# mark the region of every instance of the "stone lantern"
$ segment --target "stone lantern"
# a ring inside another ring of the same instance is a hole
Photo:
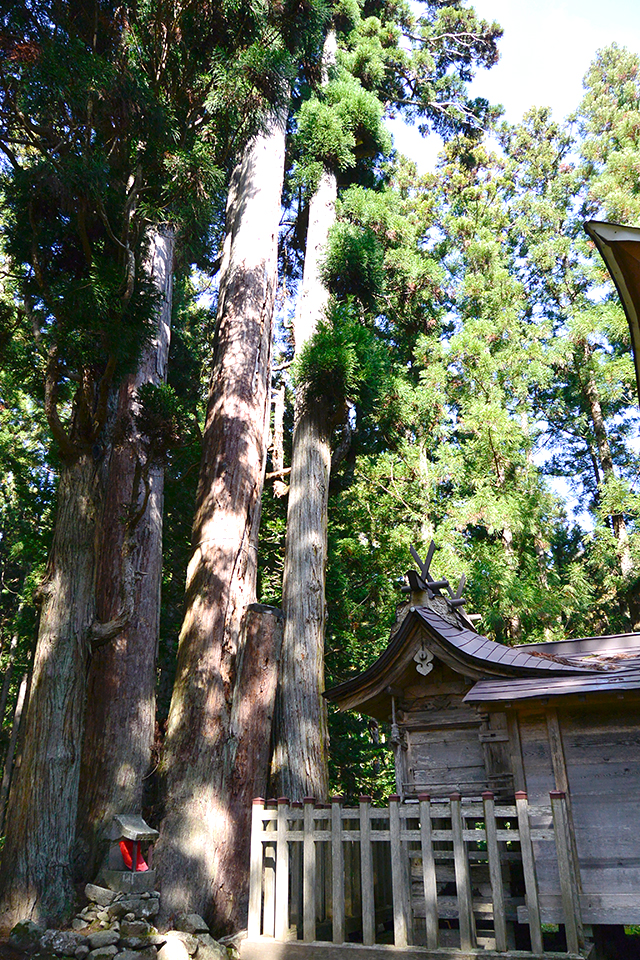
[[[140,816],[124,814],[114,816],[109,835],[109,851],[106,866],[101,870],[100,879],[106,887],[114,891],[128,893],[141,893],[154,890],[156,873],[152,866],[153,843],[159,836],[158,831],[150,827]]]

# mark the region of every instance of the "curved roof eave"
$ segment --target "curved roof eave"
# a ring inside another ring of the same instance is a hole
[[[637,383],[640,392],[640,229],[606,222],[592,220],[585,223],[584,228],[597,247],[607,267],[616,287],[622,303],[630,330]]]
[[[526,653],[490,640],[466,628],[452,625],[427,607],[412,607],[393,638],[378,659],[361,674],[334,687],[324,693],[326,700],[336,703],[340,710],[354,709],[386,694],[390,697],[394,681],[406,668],[425,632],[434,645],[436,656],[459,673],[473,680],[510,677],[540,676],[542,670],[547,675],[590,672],[589,668],[579,667],[544,653]]]

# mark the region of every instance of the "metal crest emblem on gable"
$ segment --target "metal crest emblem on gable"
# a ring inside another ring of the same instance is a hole
[[[416,669],[418,673],[424,676],[428,675],[433,668],[433,664],[434,654],[423,645],[413,658],[416,663]]]

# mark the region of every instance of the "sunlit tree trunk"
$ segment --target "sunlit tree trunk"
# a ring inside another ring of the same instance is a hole
[[[322,696],[324,685],[324,634],[326,614],[325,591],[328,497],[331,463],[331,427],[325,405],[309,395],[303,382],[296,390],[283,580],[284,635],[276,714],[275,741],[271,777],[278,794],[298,800],[307,795],[323,800],[328,794],[327,748],[328,744],[326,709]],[[302,288],[293,326],[294,345],[296,358],[311,339],[326,311],[329,295],[321,277],[321,267],[330,229],[336,218],[337,182],[335,173],[325,168],[310,204]],[[333,31],[327,36],[323,56],[326,67],[335,57],[336,37]]]
[[[248,608],[256,600],[257,543],[268,436],[272,324],[277,275],[277,244],[284,165],[285,133],[283,123],[274,121],[270,133],[258,137],[247,148],[233,175],[227,205],[227,229],[221,274],[216,338],[192,540],[193,551],[187,574],[186,611],[180,638],[176,676],[162,764],[165,812],[155,858],[162,881],[162,907],[168,916],[184,910],[197,911],[219,929],[232,925],[239,894],[224,874],[230,846],[237,851],[237,834],[244,832],[247,852],[250,835],[244,819],[238,823],[229,792],[235,776],[234,751],[228,749],[231,721]],[[269,728],[261,733],[269,741]]]
[[[117,617],[122,601],[124,536],[132,513],[140,513],[129,545],[134,582],[130,587],[133,598],[131,618],[113,640],[96,651],[90,663],[85,737],[83,746],[75,857],[75,875],[82,880],[93,879],[104,852],[104,841],[114,813],[141,813],[143,779],[149,768],[155,721],[155,671],[159,632],[164,484],[164,467],[135,423],[139,388],[146,384],[160,384],[166,381],[171,323],[173,263],[175,240],[172,228],[154,230],[149,251],[149,268],[159,295],[155,335],[146,347],[137,370],[120,385],[112,431],[114,439],[104,471],[105,485],[97,576],[97,613],[102,622]]]

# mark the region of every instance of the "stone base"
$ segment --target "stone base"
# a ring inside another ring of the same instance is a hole
[[[123,893],[132,893],[136,894],[153,891],[155,888],[156,872],[152,869],[138,872],[103,869],[100,874],[99,881],[112,891]]]

